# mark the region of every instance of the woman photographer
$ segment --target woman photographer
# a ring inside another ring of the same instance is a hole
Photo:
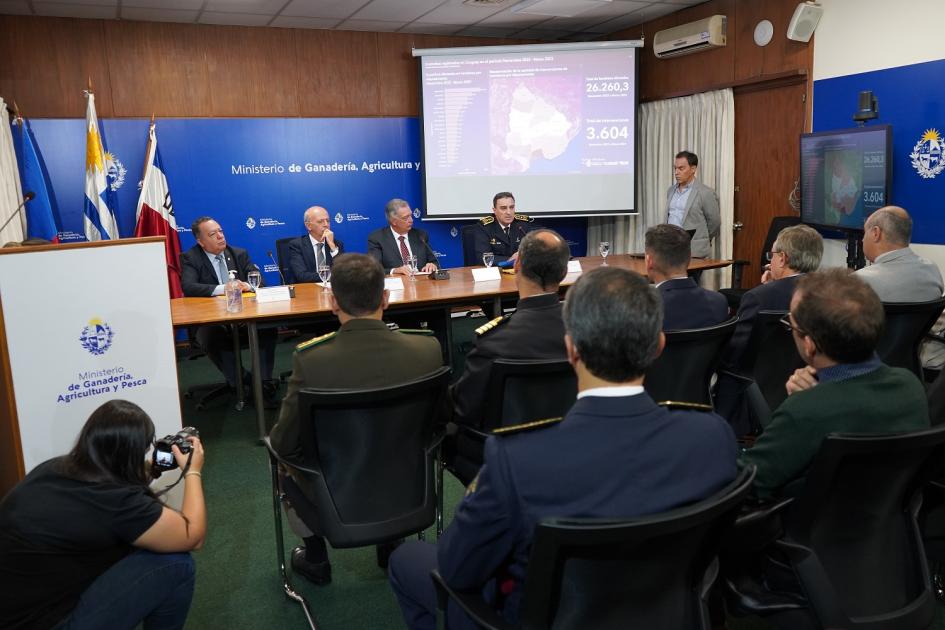
[[[0,503],[0,610],[0,628],[132,628],[143,622],[145,629],[183,628],[192,597],[195,577],[193,560],[188,552],[202,546],[206,531],[206,514],[200,473],[205,459],[200,439],[191,436],[191,454],[183,454],[176,445],[171,448],[177,463],[185,472],[183,505],[180,512],[163,505],[148,486],[152,479],[148,454],[154,440],[154,423],[140,407],[128,401],[114,400],[101,405],[87,420],[71,452],[36,466]]]

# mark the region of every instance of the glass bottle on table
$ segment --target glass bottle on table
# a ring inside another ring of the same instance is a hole
[[[226,309],[228,313],[239,313],[243,311],[242,292],[242,286],[239,280],[237,279],[235,270],[229,270],[229,274],[230,278],[224,286],[224,290],[226,299]]]

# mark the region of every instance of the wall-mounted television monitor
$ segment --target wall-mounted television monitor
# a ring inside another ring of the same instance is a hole
[[[890,155],[892,146],[891,127],[887,125],[801,134],[800,141],[801,220],[806,223],[827,228],[849,231],[861,231],[868,216],[876,210],[888,204],[889,188],[892,177]]]

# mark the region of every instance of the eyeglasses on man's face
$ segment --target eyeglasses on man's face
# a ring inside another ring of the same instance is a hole
[[[784,253],[780,251],[770,251],[765,253],[765,260],[770,263],[775,255],[784,255]]]
[[[798,326],[792,323],[790,313],[786,313],[779,321],[790,333],[796,331],[799,336],[808,336],[808,333]]]

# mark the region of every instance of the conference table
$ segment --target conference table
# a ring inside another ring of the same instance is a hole
[[[262,379],[258,346],[258,325],[280,325],[300,320],[324,320],[332,317],[329,292],[318,283],[295,284],[295,297],[289,300],[259,303],[252,297],[244,295],[242,313],[227,313],[224,297],[171,299],[172,322],[175,327],[182,327],[215,324],[246,324],[252,369],[252,382],[259,439],[266,437],[265,409],[262,403]],[[418,276],[413,280],[403,276],[403,290],[391,291],[387,314],[393,316],[399,313],[429,313],[431,318],[445,323],[446,353],[450,351],[450,314],[454,307],[491,303],[494,316],[501,314],[502,299],[517,296],[514,274],[502,273],[499,280],[474,281],[472,267],[449,268],[450,279],[433,281],[429,276]],[[646,276],[643,256],[626,254],[608,256],[605,263],[602,256],[575,258],[582,271],[569,272],[562,284],[562,290],[577,280],[580,274],[604,265],[628,269]],[[689,271],[700,271],[731,266],[730,260],[691,259]]]

